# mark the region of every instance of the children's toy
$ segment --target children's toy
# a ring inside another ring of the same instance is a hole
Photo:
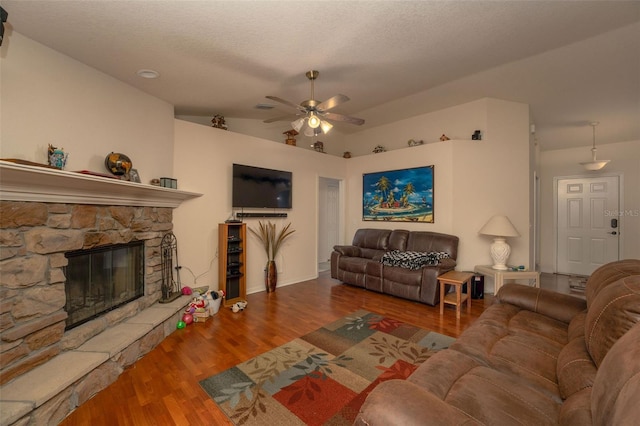
[[[193,323],[194,319],[193,315],[189,313],[185,313],[182,317],[182,321],[187,325]]]
[[[177,329],[182,329],[186,327],[186,323],[185,322],[181,320],[180,322],[179,320],[176,326]]]
[[[231,306],[232,312],[237,313],[244,310],[246,307],[248,303],[247,301],[240,301]]]

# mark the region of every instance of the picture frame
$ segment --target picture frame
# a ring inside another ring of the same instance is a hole
[[[137,170],[138,169],[131,169],[129,173],[130,181],[132,182],[141,183],[141,179]]]
[[[363,174],[362,221],[404,221],[428,223],[434,223],[434,165]]]

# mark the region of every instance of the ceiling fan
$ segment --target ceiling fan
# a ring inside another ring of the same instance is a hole
[[[309,100],[306,100],[298,104],[288,101],[276,96],[267,96],[265,97],[297,110],[297,116],[303,115],[291,123],[293,129],[299,133],[304,126],[304,134],[307,136],[315,136],[321,133],[327,134],[333,126],[328,120],[344,122],[356,125],[360,125],[364,124],[365,120],[358,118],[328,111],[343,103],[350,100],[346,95],[338,94],[322,102],[314,99],[314,81],[319,77],[319,71],[313,70],[307,72],[306,77],[311,81],[311,95]],[[287,120],[290,116],[285,116],[264,120],[265,124],[277,121]]]

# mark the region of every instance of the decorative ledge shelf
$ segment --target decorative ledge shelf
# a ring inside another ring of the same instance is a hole
[[[184,201],[202,196],[203,194],[167,188],[72,172],[20,164],[0,160],[0,200],[57,203],[165,207],[176,208]]]

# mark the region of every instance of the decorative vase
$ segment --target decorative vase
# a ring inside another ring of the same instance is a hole
[[[267,263],[265,270],[265,285],[267,293],[275,292],[277,283],[277,270],[275,261],[269,260]]]

